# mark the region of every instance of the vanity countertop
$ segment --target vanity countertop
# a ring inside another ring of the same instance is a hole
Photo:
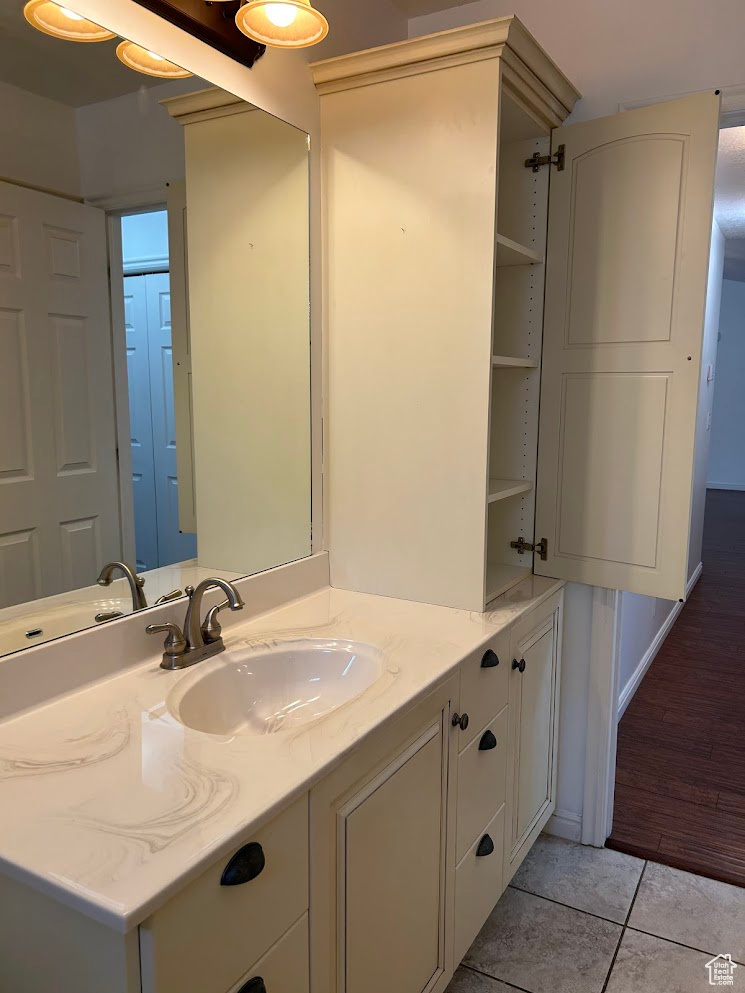
[[[562,587],[562,582],[532,576],[494,603],[496,609],[483,614],[327,588],[230,628],[225,645],[271,646],[277,642],[308,637],[366,642],[384,651],[384,675],[358,697],[307,727],[266,735],[214,736],[184,727],[171,716],[164,700],[177,682],[193,671],[169,672],[159,668],[160,657],[0,724],[0,870],[121,932],[136,926],[177,890],[312,785],[366,735],[417,700],[454,671],[464,657]],[[198,666],[220,665],[220,655]]]

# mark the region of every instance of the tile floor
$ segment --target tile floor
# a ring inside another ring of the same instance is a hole
[[[606,849],[593,849],[542,834],[477,937],[446,993],[644,993],[701,993],[718,987],[710,985],[706,965],[714,956],[728,954],[740,965],[733,969],[733,985],[719,987],[745,993],[745,889]]]

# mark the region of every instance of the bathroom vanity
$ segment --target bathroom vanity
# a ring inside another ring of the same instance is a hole
[[[0,857],[0,987],[23,993],[49,988],[78,993],[261,993],[441,991],[554,807],[562,600],[561,583],[535,577],[516,587],[484,615],[324,588],[241,624],[238,614],[226,633],[226,652],[178,673],[159,668],[159,656],[0,724],[0,804],[4,812]],[[305,718],[289,707],[287,725],[262,724],[256,712],[224,724],[236,690],[215,676],[221,671],[257,669],[267,652],[279,683],[265,699],[269,711],[308,691],[310,683],[287,668],[287,651],[356,652],[366,664],[349,700],[317,663],[320,716]],[[338,706],[323,714],[325,694]]]

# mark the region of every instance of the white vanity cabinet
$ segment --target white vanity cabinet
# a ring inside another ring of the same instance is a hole
[[[244,984],[257,977],[247,975],[291,927],[307,935],[308,885],[308,796],[303,796],[233,851],[191,882],[139,927],[142,993],[181,993],[192,988],[200,993],[228,993],[242,976]],[[307,953],[304,970],[298,971],[304,981],[271,988],[265,977],[266,993],[304,993],[307,982]],[[271,956],[274,973],[282,969],[285,956],[281,943]],[[301,939],[297,936],[287,943],[294,959]],[[249,985],[245,993],[255,993]]]
[[[448,881],[453,869],[454,841],[454,809],[448,801],[448,786],[455,774],[455,749],[450,747],[459,682],[454,676],[397,722],[362,745],[311,792],[310,815],[311,853],[311,988],[314,993],[379,993],[384,989],[405,993],[433,993],[444,989],[453,970],[448,940],[452,919],[452,893]]]

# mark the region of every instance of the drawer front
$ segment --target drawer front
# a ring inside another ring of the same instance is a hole
[[[224,993],[308,910],[308,795],[300,798],[274,820],[246,840],[243,846],[213,865],[140,926],[140,939],[143,993],[181,993],[185,990],[197,990],[201,993]],[[264,867],[251,880],[233,885],[220,885],[228,864],[238,852],[246,855],[246,876],[259,870],[263,854]]]
[[[510,642],[509,631],[505,631],[468,657],[461,665],[461,691],[460,695],[461,711],[468,715],[468,728],[459,732],[458,749],[463,750],[504,707],[508,699],[510,656]]]
[[[309,993],[309,952],[308,917],[307,912],[249,971],[228,993]]]
[[[457,829],[456,834],[456,860],[459,861],[496,810],[504,803],[506,792],[506,761],[508,737],[508,709],[506,706],[474,739],[458,757]]]
[[[502,807],[464,856],[456,868],[455,894],[454,963],[460,963],[503,892],[502,869],[504,834],[504,807]],[[485,838],[490,838],[493,848],[490,854],[478,854],[481,845],[486,844]]]

